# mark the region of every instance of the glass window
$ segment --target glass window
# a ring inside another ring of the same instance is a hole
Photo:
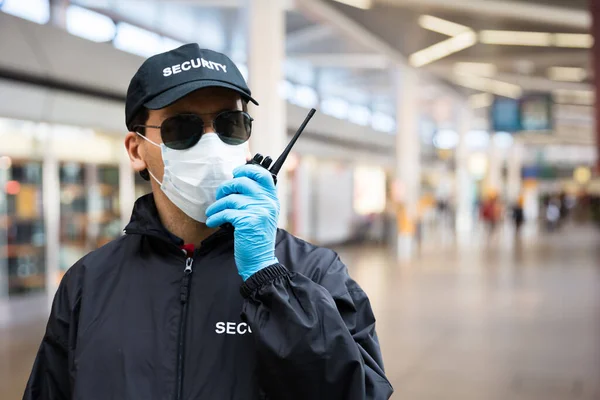
[[[60,241],[59,268],[61,272],[61,279],[62,274],[89,251],[91,246],[88,246],[87,221],[87,203],[88,199],[85,186],[85,176],[84,165],[80,163],[71,162],[69,163],[61,163],[59,175],[60,183]]]
[[[353,123],[363,126],[369,125],[371,118],[371,111],[366,107],[358,105],[354,105],[349,108],[348,114],[348,120]]]
[[[175,49],[184,45],[185,43],[182,42],[168,37],[162,37],[161,47],[160,51],[165,52]]]
[[[161,36],[157,34],[127,23],[120,22],[117,26],[117,33],[114,40],[114,46],[119,49],[128,52],[144,57],[149,57],[162,51],[163,42]]]
[[[318,95],[316,91],[312,88],[308,86],[297,86],[295,92],[293,96],[290,100],[290,102],[301,107],[307,108],[311,108],[316,106],[318,102]]]
[[[45,247],[46,241],[44,227],[42,196],[42,162],[23,160],[11,160],[7,157],[3,157],[2,176],[0,180],[2,184],[2,200],[0,200],[0,213],[3,222],[0,226],[3,230],[0,243],[2,261],[0,265],[4,268],[1,275],[6,276],[7,288],[0,289],[0,293],[4,290],[10,296],[31,292],[43,291],[45,287],[46,264],[45,259]]]
[[[324,99],[321,103],[321,109],[324,114],[332,116],[339,119],[345,119],[348,115],[349,104],[345,101],[341,99],[337,98],[330,98]]]
[[[372,116],[371,125],[372,123],[372,128],[378,131],[389,133],[394,133],[396,126],[394,118],[390,116],[380,112],[375,112]]]
[[[95,193],[96,199],[96,206],[92,211],[91,215],[93,222],[97,224],[97,236],[95,246],[97,248],[102,246],[115,239],[121,235],[123,228],[121,224],[119,193],[119,170],[118,166],[107,165],[98,167],[98,181],[97,190]]]
[[[120,216],[119,195],[119,167],[112,165],[98,165],[69,162],[60,164],[61,218],[60,256],[59,267],[62,274],[84,255],[106,244],[120,235],[122,231]]]
[[[74,5],[69,5],[66,11],[66,28],[69,33],[96,42],[109,42],[114,38],[116,31],[116,26],[112,19],[102,14]]]
[[[375,213],[380,213],[385,210],[386,202],[386,177],[385,172],[382,168],[376,167],[360,166],[355,168],[354,175],[354,209],[357,214],[362,215],[367,215]]]

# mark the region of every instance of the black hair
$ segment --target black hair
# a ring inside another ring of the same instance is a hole
[[[129,131],[133,132],[137,132],[145,136],[145,128],[140,125],[146,125],[147,121],[149,117],[149,110],[143,106],[134,116],[128,127]]]

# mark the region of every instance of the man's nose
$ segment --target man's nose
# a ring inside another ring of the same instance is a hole
[[[216,133],[213,126],[212,121],[204,121],[204,133]]]

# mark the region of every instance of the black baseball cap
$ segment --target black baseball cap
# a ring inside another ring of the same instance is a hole
[[[198,44],[191,43],[170,51],[155,55],[147,59],[138,70],[130,82],[127,93],[125,110],[127,127],[129,128],[132,120],[142,107],[155,110],[166,107],[192,92],[202,88],[211,87],[222,87],[234,90],[240,94],[244,100],[258,104],[251,96],[251,92],[237,66],[224,54],[214,51],[200,48]]]

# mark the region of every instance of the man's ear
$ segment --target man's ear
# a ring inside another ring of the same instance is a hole
[[[134,170],[141,173],[145,170],[147,173],[147,165],[142,156],[143,151],[142,148],[141,143],[143,139],[133,132],[129,132],[126,136],[125,141],[125,146],[131,161],[131,165]]]

